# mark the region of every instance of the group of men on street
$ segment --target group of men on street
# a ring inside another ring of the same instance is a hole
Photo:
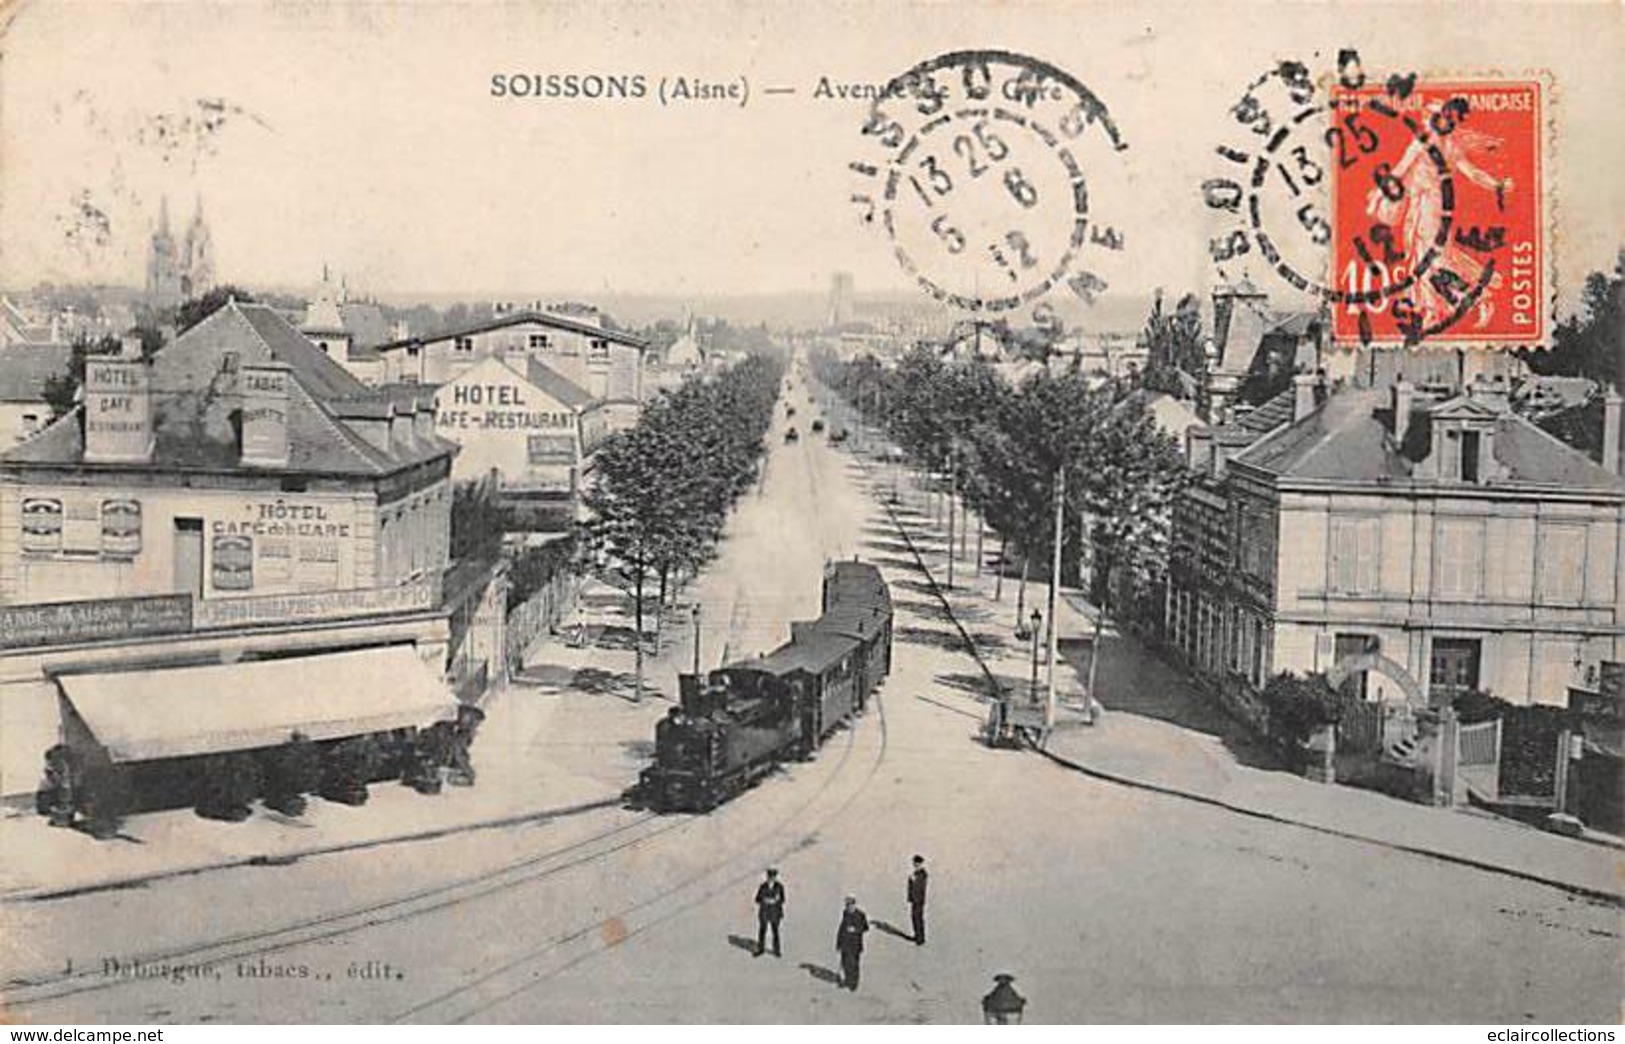
[[[840,956],[842,969],[840,985],[855,992],[859,985],[865,936],[871,925],[855,896],[849,895],[845,899],[834,946]],[[758,915],[758,932],[755,956],[765,953],[767,937],[771,931],[774,956],[782,956],[780,927],[783,920],[786,902],[786,891],[776,868],[768,868],[755,896]],[[925,944],[925,912],[928,876],[923,856],[915,855],[912,860],[913,868],[907,882],[906,897],[910,910],[912,926],[912,940],[918,947]]]

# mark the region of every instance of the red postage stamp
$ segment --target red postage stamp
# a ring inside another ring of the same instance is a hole
[[[1325,133],[1332,187],[1331,281],[1335,289],[1333,332],[1339,342],[1389,344],[1536,345],[1546,336],[1551,295],[1544,149],[1547,99],[1540,79],[1420,80],[1395,88],[1394,84],[1333,91],[1329,126]]]

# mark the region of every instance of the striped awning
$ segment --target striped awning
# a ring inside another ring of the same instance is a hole
[[[457,702],[438,674],[421,661],[410,644],[271,660],[110,673],[59,675],[56,680],[66,701],[114,762],[132,762],[252,749],[280,744],[297,731],[315,742],[455,719]]]

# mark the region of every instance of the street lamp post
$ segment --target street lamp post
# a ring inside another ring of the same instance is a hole
[[[701,611],[700,603],[696,602],[692,607],[691,611],[693,630],[693,672],[696,677],[701,673],[701,633],[700,629]]]
[[[1035,607],[1030,616],[1031,630],[1031,669],[1030,702],[1036,705],[1038,701],[1038,676],[1040,632],[1043,616]]]

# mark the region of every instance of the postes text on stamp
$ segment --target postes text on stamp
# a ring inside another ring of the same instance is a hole
[[[1231,110],[1241,139],[1216,149],[1230,170],[1202,184],[1205,203],[1231,219],[1224,232],[1210,241],[1210,252],[1219,266],[1266,267],[1296,289],[1321,296],[1331,309],[1333,338],[1343,344],[1531,345],[1545,336],[1550,292],[1543,169],[1544,95],[1538,79],[1422,79],[1413,74],[1368,83],[1354,51],[1344,51],[1335,81],[1319,83],[1301,63],[1285,62],[1252,82]]]

